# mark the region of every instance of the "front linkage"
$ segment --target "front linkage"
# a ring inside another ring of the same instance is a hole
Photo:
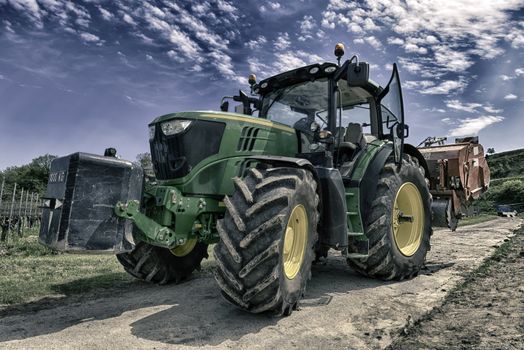
[[[139,200],[130,200],[126,202],[118,202],[113,210],[118,217],[132,220],[139,230],[134,233],[138,235],[139,240],[156,246],[170,249],[186,244],[188,240],[197,238],[207,244],[218,242],[218,236],[215,223],[218,215],[221,215],[224,211],[223,203],[213,198],[195,197],[184,196],[177,188],[169,186],[157,186],[148,188],[144,193],[142,209]]]

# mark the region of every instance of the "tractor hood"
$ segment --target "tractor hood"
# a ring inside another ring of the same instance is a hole
[[[221,181],[220,174],[229,178],[236,176],[241,176],[247,158],[254,155],[271,155],[294,156],[298,151],[298,138],[294,129],[286,125],[259,118],[233,113],[228,113],[212,111],[196,111],[194,112],[182,112],[164,115],[153,120],[149,125],[150,146],[153,165],[157,179],[161,181],[168,180],[183,184]],[[214,184],[220,187],[224,187],[219,184]],[[193,188],[186,191],[192,192]]]
[[[150,127],[167,121],[179,119],[192,120],[202,120],[222,122],[236,122],[244,125],[249,124],[254,124],[270,128],[274,128],[293,133],[295,133],[294,129],[289,126],[277,122],[273,122],[263,118],[254,117],[236,113],[232,113],[212,111],[194,111],[190,112],[181,112],[168,114],[155,118],[149,125]]]

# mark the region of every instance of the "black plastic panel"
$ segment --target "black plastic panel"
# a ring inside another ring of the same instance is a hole
[[[323,207],[322,205],[321,221],[319,225],[320,241],[322,244],[333,247],[347,247],[348,243],[347,224],[347,207],[346,203],[345,190],[341,175],[338,169],[332,168],[316,167],[317,172],[320,183]]]
[[[84,153],[75,153],[68,156],[56,159],[52,162],[49,181],[46,192],[40,234],[40,242],[52,248],[59,250],[74,250],[113,251],[117,253],[132,250],[134,244],[132,237],[133,224],[129,221],[116,217],[113,212],[115,204],[119,201],[125,201],[133,199],[141,200],[143,173],[141,168],[127,161],[114,158]]]
[[[156,125],[156,130],[154,139],[150,141],[150,145],[153,165],[157,179],[164,180],[182,177],[188,174],[194,166],[204,159],[218,153],[225,127],[225,123],[199,120],[193,120],[188,129],[181,133],[168,136],[164,135],[161,129],[160,123]]]

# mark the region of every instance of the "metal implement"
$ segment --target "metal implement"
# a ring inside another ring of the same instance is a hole
[[[469,213],[472,202],[488,189],[490,180],[490,171],[486,161],[483,146],[478,143],[478,137],[457,138],[454,144],[431,146],[418,148],[424,157],[429,171],[430,191],[433,196],[433,203],[432,208],[434,216],[434,226],[448,227],[454,231],[456,229],[458,220]]]

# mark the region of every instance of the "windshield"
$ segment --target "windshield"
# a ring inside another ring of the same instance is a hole
[[[305,118],[312,121],[315,120],[322,127],[327,126],[328,92],[328,82],[327,78],[323,78],[313,81],[308,81],[274,90],[264,96],[260,115],[270,120],[293,126],[298,121]]]

